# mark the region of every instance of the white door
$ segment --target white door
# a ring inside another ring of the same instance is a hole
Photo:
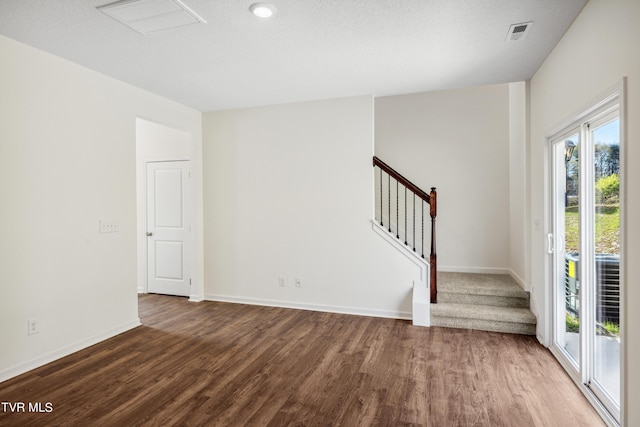
[[[188,197],[189,161],[172,161],[168,162],[147,162],[147,268],[148,292],[182,296],[190,296],[189,245],[190,226],[188,222]]]

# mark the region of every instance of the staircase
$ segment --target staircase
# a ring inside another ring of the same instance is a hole
[[[435,224],[437,213],[437,193],[435,187],[431,187],[430,193],[425,192],[380,159],[374,155],[373,160],[373,170],[377,170],[375,188],[380,191],[376,191],[376,219],[379,223],[391,236],[395,235],[398,242],[404,241],[405,251],[411,251],[429,262],[429,277],[428,282],[430,302],[435,303],[437,299],[437,272],[436,231]],[[425,255],[425,225],[426,221],[430,221],[430,234],[426,241],[429,252],[428,258]],[[424,326],[428,324],[428,316],[424,319]],[[420,320],[418,324],[423,324]]]
[[[431,326],[438,326],[530,335],[536,335],[536,319],[534,315],[529,309],[529,293],[523,290],[509,275],[497,274],[482,274],[438,272],[438,304],[431,304],[430,308]]]
[[[376,193],[374,230],[403,251],[421,260],[420,266],[425,268],[425,272],[413,290],[413,321],[416,326],[438,326],[530,335],[536,335],[536,318],[529,309],[529,295],[509,275],[456,273],[437,272],[436,236],[437,192],[432,186],[430,194],[424,191],[374,155],[373,160]]]

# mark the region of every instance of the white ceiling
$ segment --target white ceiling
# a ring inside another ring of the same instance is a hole
[[[206,111],[360,95],[383,96],[527,80],[532,76],[588,0],[270,0],[277,8],[277,15],[267,20],[255,17],[248,10],[252,0],[182,0],[208,24],[196,24],[147,35],[139,34],[95,9],[113,0],[0,0],[0,34],[25,43],[202,111]],[[505,42],[510,25],[528,21],[535,21],[524,40]]]

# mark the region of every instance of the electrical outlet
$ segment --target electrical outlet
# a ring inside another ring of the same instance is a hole
[[[279,279],[279,286],[282,287],[286,287],[287,283],[287,280],[285,276],[280,276]]]
[[[39,319],[37,318],[30,318],[32,319],[28,319],[28,335],[32,335],[38,333],[39,331]]]
[[[100,220],[99,223],[99,229],[100,233],[108,233],[119,232],[119,225],[118,221],[112,220]]]
[[[302,279],[300,277],[296,277],[295,280],[295,285],[296,287],[301,288],[302,286]]]

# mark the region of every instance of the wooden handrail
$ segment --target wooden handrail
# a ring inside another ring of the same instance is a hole
[[[411,191],[417,196],[426,202],[430,204],[430,195],[418,187],[410,181],[396,171],[377,157],[375,155],[373,158],[373,166],[378,167],[388,174],[394,179]]]
[[[437,303],[437,264],[436,239],[437,194],[436,188],[432,187],[430,193],[426,193],[391,167],[374,155],[373,160],[373,166],[379,168],[422,200],[429,204],[429,212],[431,219],[431,241],[429,261],[430,265],[430,303]],[[381,226],[382,224],[382,210],[381,212]],[[391,225],[389,225],[389,232],[391,232]],[[414,252],[415,250],[415,236],[414,238]],[[382,193],[381,195],[381,205],[382,203]],[[400,237],[396,232],[396,237]],[[407,244],[405,237],[405,245]]]
[[[431,230],[430,266],[430,303],[437,303],[437,264],[436,241],[436,229],[435,224],[437,212],[437,195],[436,188],[432,187],[431,189],[429,206],[430,204]]]

